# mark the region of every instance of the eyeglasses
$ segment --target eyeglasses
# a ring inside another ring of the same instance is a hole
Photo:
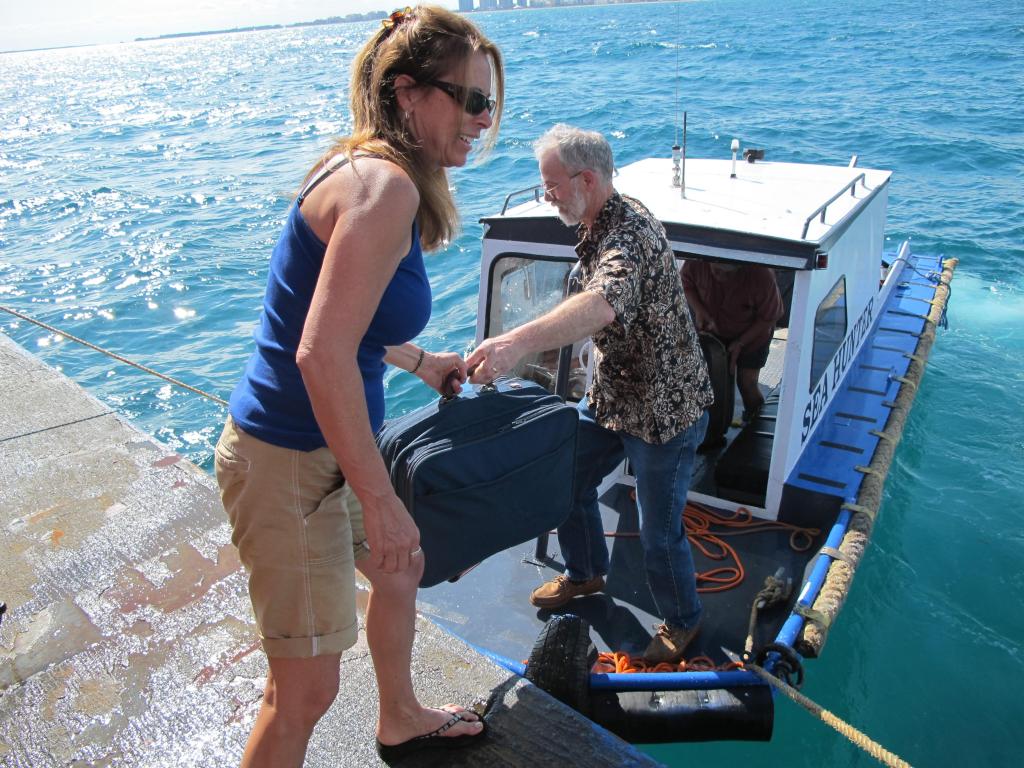
[[[542,192],[543,196],[545,200],[553,201],[555,192],[564,182],[560,182],[555,184],[549,185],[545,183],[537,186],[538,191]],[[570,182],[583,173],[583,169],[570,176],[567,181]]]
[[[496,101],[477,89],[473,88],[468,89],[463,86],[439,80],[429,80],[426,84],[435,87],[449,95],[454,100],[462,104],[466,113],[475,116],[486,110],[492,116],[496,107]]]

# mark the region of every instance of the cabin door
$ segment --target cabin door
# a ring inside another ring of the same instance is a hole
[[[500,335],[524,324],[550,311],[568,296],[571,271],[577,262],[574,256],[543,256],[513,251],[501,251],[489,260],[482,281],[480,322],[477,331],[477,340]],[[562,349],[555,348],[524,357],[511,374],[537,383],[571,401],[578,401],[584,395],[589,379],[589,339]]]

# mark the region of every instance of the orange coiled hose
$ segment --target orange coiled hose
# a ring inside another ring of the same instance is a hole
[[[790,547],[795,551],[805,551],[811,547],[815,538],[821,531],[816,528],[806,528],[783,522],[756,519],[746,507],[740,507],[732,514],[714,511],[695,502],[687,502],[683,512],[683,520],[687,536],[691,544],[709,559],[716,561],[730,561],[731,563],[696,573],[698,592],[708,593],[728,590],[740,584],[745,577],[745,569],[737,552],[723,537],[742,535],[768,531],[790,530]],[[604,535],[611,538],[638,537],[639,532],[619,533],[606,531]]]
[[[682,513],[686,534],[690,543],[709,559],[716,561],[731,561],[731,564],[714,567],[696,574],[698,592],[709,593],[729,590],[740,584],[745,577],[745,570],[737,551],[723,537],[784,530],[790,531],[790,547],[797,552],[809,550],[820,531],[816,528],[802,527],[783,522],[756,519],[746,507],[740,507],[732,514],[714,511],[699,504],[688,502]],[[640,657],[635,658],[624,652],[602,652],[592,671],[602,673],[725,671],[744,668],[741,662],[729,662],[717,666],[707,656],[699,656],[673,664],[662,663],[649,666]],[[638,533],[621,534],[613,532],[605,532],[608,537],[637,537]]]
[[[708,656],[697,656],[687,660],[683,660],[676,664],[662,663],[654,665],[649,665],[640,657],[632,657],[629,653],[617,652],[603,652],[598,654],[598,659],[591,671],[597,673],[634,673],[645,672],[650,673],[671,672],[726,671],[743,668],[743,664],[739,662],[729,662],[716,666]]]

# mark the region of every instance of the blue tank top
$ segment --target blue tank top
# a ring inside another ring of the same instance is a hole
[[[255,335],[256,347],[230,399],[229,412],[236,423],[246,432],[266,442],[287,448],[310,452],[327,444],[317,423],[296,360],[296,352],[327,249],[302,216],[300,205],[305,196],[325,175],[312,182],[291,207],[287,221],[272,254],[263,310]],[[386,289],[358,349],[357,360],[362,378],[371,427],[375,433],[383,423],[385,409],[383,384],[385,347],[403,344],[420,334],[430,317],[431,293],[424,266],[417,223],[412,226],[412,245]]]

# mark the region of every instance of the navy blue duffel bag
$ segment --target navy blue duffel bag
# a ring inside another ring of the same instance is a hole
[[[440,400],[384,424],[376,438],[395,489],[419,528],[426,565],[420,584],[425,588],[453,578],[491,555],[531,539],[563,523],[572,505],[578,415],[576,409],[534,382],[516,378],[501,378],[489,386],[465,385],[461,394]]]

